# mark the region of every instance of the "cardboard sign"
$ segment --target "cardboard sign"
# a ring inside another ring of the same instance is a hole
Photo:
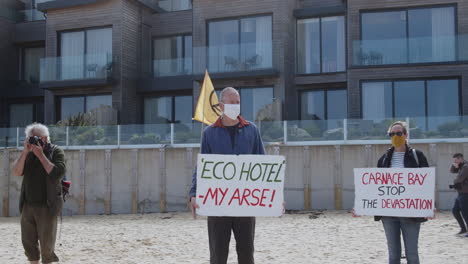
[[[211,216],[282,216],[284,198],[283,193],[285,169],[286,169],[285,158],[282,156],[258,155],[226,155],[198,154],[196,203],[201,207],[197,211],[198,215]]]
[[[435,168],[354,168],[355,198],[354,209],[356,215],[381,216],[410,217],[433,217],[435,206]]]

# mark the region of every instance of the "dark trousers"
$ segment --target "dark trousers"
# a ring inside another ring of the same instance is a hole
[[[452,212],[459,225],[461,229],[466,231],[468,226],[468,193],[459,193],[457,198],[456,198]]]
[[[42,263],[47,263],[58,262],[59,260],[54,251],[55,247],[57,226],[57,216],[51,216],[49,210],[46,206],[35,207],[25,204],[23,207],[21,217],[21,231],[22,243],[27,257],[29,261],[38,261],[42,256]],[[40,245],[40,251],[39,248],[39,243]]]
[[[229,245],[231,237],[231,229],[236,240],[236,247],[238,258],[238,264],[254,264],[254,247],[255,225],[255,217],[208,217],[208,230],[210,254],[210,264],[226,264],[227,262],[229,250]]]

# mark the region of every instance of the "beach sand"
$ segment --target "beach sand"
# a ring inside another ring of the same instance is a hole
[[[189,213],[167,213],[163,214],[92,216],[80,216],[64,217],[61,238],[57,243],[56,252],[62,263],[150,263],[175,264],[188,263],[192,264],[209,263],[209,256],[206,221],[202,216],[193,221]],[[303,264],[354,263],[365,264],[386,263],[387,259],[386,241],[381,223],[373,221],[371,217],[352,218],[348,212],[325,211],[294,214],[288,214],[280,218],[257,218],[255,259],[257,264],[272,263]],[[438,214],[436,219],[423,224],[420,237],[420,255],[422,264],[468,264],[468,239],[453,235],[459,230],[456,222],[448,211]],[[0,263],[27,263],[21,244],[19,218],[0,218]],[[237,263],[234,238],[232,238],[228,264]]]

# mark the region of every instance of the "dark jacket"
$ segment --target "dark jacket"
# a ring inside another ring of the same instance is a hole
[[[64,176],[66,170],[65,161],[64,151],[57,146],[50,144],[44,151],[46,157],[55,165],[49,175],[42,166],[42,164],[40,168],[33,168],[35,173],[46,173],[46,193],[47,197],[46,206],[48,207],[50,214],[54,216],[58,216],[62,210],[63,204],[63,199],[61,181]],[[20,212],[22,212],[22,209],[25,202],[25,184],[23,180],[21,189],[19,207]],[[27,161],[32,159],[26,159],[23,172],[26,173],[30,173],[31,169],[26,167],[32,165]]]
[[[416,154],[419,161],[416,161],[413,150],[410,146],[407,145],[406,152],[404,156],[404,168],[416,168],[429,167],[428,161],[422,151],[416,150]],[[391,168],[391,161],[394,150],[394,147],[390,147],[382,157],[378,160],[377,167],[380,168]],[[416,222],[424,222],[428,220],[424,218],[408,218]],[[380,221],[382,217],[380,216],[374,216],[375,221]]]
[[[461,189],[457,189],[458,193],[461,193],[468,194],[468,162],[466,161],[462,161],[464,162],[460,164],[459,168],[456,168],[452,165],[450,169],[451,174],[452,173],[456,173],[458,174],[454,181],[454,184],[461,184]]]
[[[259,132],[256,126],[239,116],[239,122],[237,130],[234,137],[234,144],[232,146],[231,137],[227,128],[222,125],[221,118],[215,123],[206,128],[203,133],[200,154],[219,154],[230,155],[253,154],[257,154],[261,155],[265,154],[263,143]],[[197,180],[196,169],[192,179],[192,183],[189,195],[192,197],[196,196],[196,186]]]

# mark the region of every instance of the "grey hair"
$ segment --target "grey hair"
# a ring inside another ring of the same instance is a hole
[[[225,94],[232,93],[237,93],[235,94],[239,95],[239,93],[235,88],[231,87],[227,87],[225,88],[220,92],[220,96],[219,101],[224,102],[224,98]]]
[[[35,132],[41,136],[42,137],[47,137],[47,140],[50,144],[50,136],[48,127],[42,124],[38,123],[32,123],[25,128],[25,135],[27,138],[33,136],[34,132]]]

